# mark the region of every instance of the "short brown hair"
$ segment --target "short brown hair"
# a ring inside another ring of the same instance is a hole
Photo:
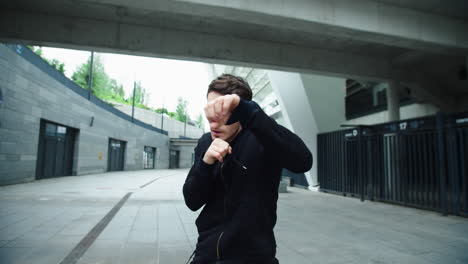
[[[246,100],[252,100],[252,91],[249,85],[243,78],[229,74],[222,74],[210,83],[207,93],[208,94],[211,92],[216,92],[223,95],[232,94],[237,94],[242,98]]]

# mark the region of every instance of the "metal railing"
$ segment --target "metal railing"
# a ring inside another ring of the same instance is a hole
[[[435,116],[405,120],[371,126],[360,126],[350,129],[320,134],[318,136],[318,178],[321,191],[342,194],[370,200],[389,202],[406,206],[438,211],[445,215],[450,214],[468,216],[467,177],[468,159],[466,154],[468,150],[468,112],[449,115],[439,114]]]

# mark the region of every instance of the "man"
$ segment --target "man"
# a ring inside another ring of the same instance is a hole
[[[203,135],[199,140],[195,150],[195,162],[188,175],[183,188],[183,192],[186,204],[193,212],[204,206],[196,221],[199,234],[193,264],[229,263],[236,264],[258,263],[263,264],[278,263],[276,257],[276,244],[273,229],[276,223],[276,213],[278,194],[278,188],[283,168],[299,173],[309,171],[312,165],[312,155],[300,138],[268,117],[256,103],[252,101],[252,92],[248,84],[241,78],[224,74],[211,82],[208,89],[205,113],[210,125],[211,132]]]

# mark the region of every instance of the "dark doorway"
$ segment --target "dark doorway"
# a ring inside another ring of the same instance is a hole
[[[108,161],[108,171],[123,171],[124,169],[125,153],[125,149],[126,143],[127,142],[114,139],[109,139]]]
[[[154,169],[155,167],[155,158],[156,148],[152,147],[145,146],[143,156],[144,154],[144,169]]]
[[[77,131],[78,130],[45,120],[41,120],[39,145],[36,169],[36,179],[41,179],[72,175],[73,159],[75,136]]]
[[[170,168],[179,168],[179,165],[180,151],[176,150],[171,150],[170,153]]]

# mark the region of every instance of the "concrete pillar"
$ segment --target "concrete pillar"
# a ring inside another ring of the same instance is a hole
[[[393,121],[397,121],[400,120],[400,115],[399,94],[399,87],[397,82],[393,81],[392,81],[388,83],[388,86],[386,92],[387,97],[388,115],[388,120],[389,122]]]
[[[268,76],[274,92],[277,94],[281,109],[282,114],[285,122],[285,126],[301,138],[312,153],[313,157],[313,165],[311,170],[305,173],[305,175],[309,185],[309,189],[316,190],[314,187],[318,185],[317,176],[317,137],[318,129],[307,94],[304,87],[300,74],[294,73],[275,71],[268,71]]]

